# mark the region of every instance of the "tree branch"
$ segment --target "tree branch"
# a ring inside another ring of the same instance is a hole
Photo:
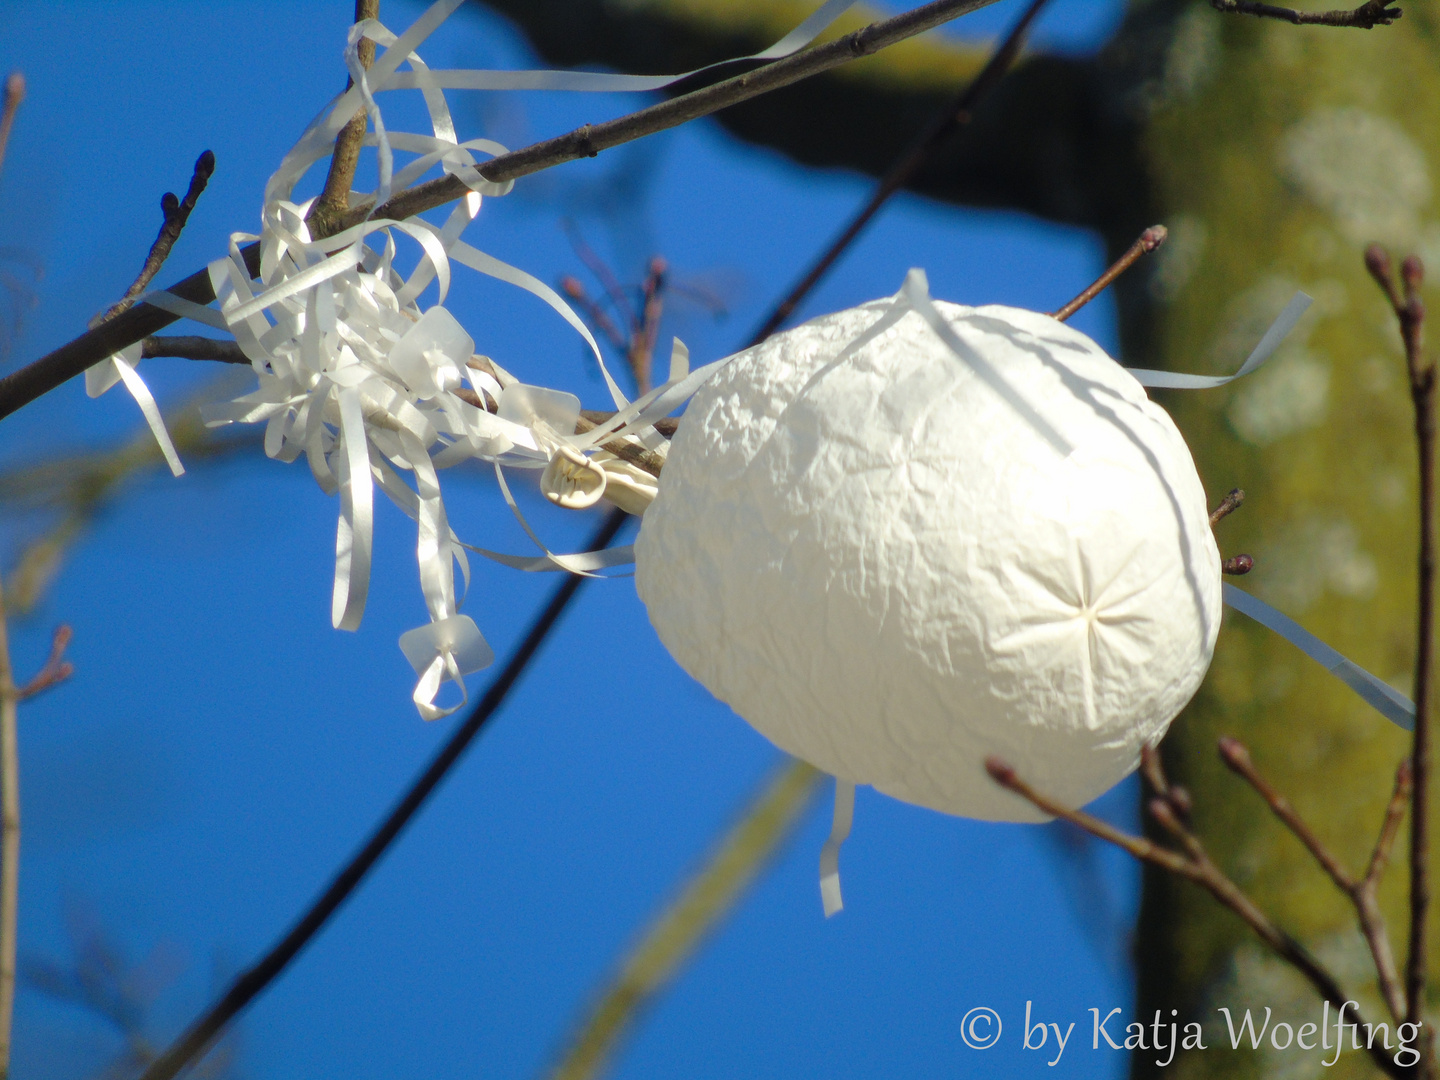
[[[1417,649],[1414,696],[1416,712],[1411,763],[1412,782],[1410,832],[1410,931],[1405,986],[1408,1022],[1420,1022],[1423,1012],[1428,963],[1429,852],[1429,779],[1434,652],[1435,516],[1435,445],[1436,431],[1435,366],[1423,357],[1424,307],[1419,295],[1424,273],[1422,261],[1412,255],[1404,260],[1401,270],[1403,293],[1395,286],[1388,254],[1376,244],[1365,252],[1365,265],[1390,302],[1400,326],[1415,417],[1414,421],[1419,459],[1419,527]],[[1430,1077],[1434,1071],[1434,1040],[1427,1032],[1417,1073]]]
[[[491,181],[515,179],[667,129],[873,53],[990,4],[996,0],[935,0],[924,6],[869,26],[829,43],[777,60],[750,72],[599,125],[586,125],[572,132],[496,158],[478,168],[482,176]],[[0,419],[131,344],[178,320],[176,315],[146,305],[138,305],[0,380]],[[452,175],[404,191],[374,212],[373,217],[398,220],[435,208],[466,195],[470,189]],[[200,270],[168,290],[190,301],[206,305],[215,299],[207,270]],[[361,204],[342,217],[336,232],[372,216],[369,204]],[[259,271],[258,243],[241,249],[251,276]]]
[[[1296,25],[1317,25],[1371,29],[1378,25],[1390,25],[1402,16],[1402,10],[1386,0],[1369,0],[1352,10],[1333,10],[1325,12],[1301,12],[1297,10],[1249,0],[1210,0],[1212,8],[1223,13],[1243,14],[1286,21]]]
[[[141,340],[141,358],[170,357],[248,365],[250,361],[236,341],[189,335],[148,336]]]
[[[349,209],[349,199],[367,127],[366,111],[362,106],[338,134],[323,189],[307,216],[307,222],[322,235],[330,231],[334,221]],[[354,22],[358,24],[367,19],[379,18],[379,0],[356,0]],[[375,41],[362,37],[357,46],[358,58],[363,68],[369,69],[375,57]],[[353,79],[347,78],[346,91],[353,87]]]
[[[207,149],[197,158],[186,195],[183,200],[177,200],[173,193],[167,192],[162,196],[161,206],[164,219],[160,231],[150,249],[138,276],[120,300],[99,317],[98,322],[106,322],[130,308],[158,273],[171,251],[214,170],[215,160],[213,153]]]
[[[549,1074],[550,1080],[593,1080],[636,1015],[673,978],[676,971],[734,905],[783,842],[812,799],[823,774],[807,763],[793,759],[772,777],[677,898],[657,915],[582,1022],[557,1065]]]
[[[1147,804],[1152,817],[1186,849],[1183,855],[1144,838],[1130,835],[1082,811],[1071,809],[1027,785],[1011,765],[996,757],[987,758],[986,770],[999,785],[1021,796],[1043,812],[1062,819],[1099,838],[1119,846],[1135,857],[1198,884],[1243,920],[1278,955],[1302,974],[1323,997],[1337,1007],[1353,1000],[1346,996],[1331,973],[1300,943],[1279,927],[1210,859],[1200,840],[1186,824],[1190,801],[1181,788],[1171,788],[1165,782],[1156,750],[1145,748],[1141,765],[1147,776],[1157,777],[1156,796]],[[1367,1049],[1376,1067],[1397,1080],[1411,1075],[1411,1070],[1396,1064],[1383,1048],[1372,1045]],[[1356,1023],[1365,1024],[1357,1013]]]
[[[1164,225],[1157,225],[1146,229],[1130,248],[1093,283],[1072,300],[1051,314],[1055,319],[1064,322],[1098,295],[1143,255],[1159,248],[1168,236],[1168,232]]]
[[[1211,514],[1209,520],[1212,529],[1222,520],[1241,506],[1245,499],[1245,492],[1238,487],[1229,491],[1217,507]]]
[[[1361,930],[1370,948],[1376,969],[1378,986],[1386,1003],[1397,1023],[1407,1017],[1406,998],[1376,894],[1388,849],[1393,839],[1410,785],[1408,764],[1402,762],[1396,778],[1396,791],[1387,810],[1380,836],[1364,877],[1357,880],[1346,870],[1300,817],[1288,800],[1263,777],[1254,765],[1248,750],[1239,740],[1228,737],[1219,740],[1218,750],[1223,763],[1252,786],[1279,820],[1297,837],[1341,891],[1347,895],[1355,906]],[[1399,813],[1395,810],[1398,797]]]
[[[53,633],[51,651],[44,666],[23,686],[15,689],[15,698],[17,702],[36,696],[66,680],[74,673],[73,664],[64,658],[64,653],[74,635],[70,625],[60,624]]]
[[[0,165],[3,165],[10,135],[19,106],[24,99],[26,91],[26,82],[22,72],[14,71],[7,76],[4,86],[3,103],[0,103]]]
[[[475,707],[367,841],[284,937],[259,961],[233,982],[224,995],[194,1023],[146,1070],[140,1080],[171,1080],[197,1059],[235,1017],[282,972],[325,925],[366,876],[502,704],[527,665],[588,577],[568,573],[510,658]],[[630,517],[618,508],[609,513],[589,543],[594,550],[608,546]]]
[[[15,683],[8,642],[8,632],[3,593],[0,589],[0,1080],[9,1076],[15,989],[17,933],[20,820],[17,714],[18,689]]]
[[[809,294],[885,203],[914,177],[939,146],[955,132],[969,123],[977,106],[1006,73],[1017,57],[1028,29],[1047,0],[1034,0],[976,77],[957,98],[942,107],[910,147],[881,178],[868,202],[853,218],[752,336],[749,346],[758,345],[782,326],[805,296]]]

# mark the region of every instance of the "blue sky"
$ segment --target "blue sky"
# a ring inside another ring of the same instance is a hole
[[[19,671],[41,663],[54,622],[74,625],[74,679],[23,709],[22,955],[64,962],[72,947],[67,911],[94,920],[133,961],[170,957],[150,1019],[152,1038],[168,1039],[208,1001],[216,975],[247,965],[290,923],[445,737],[453,721],[423,724],[408,701],[413,677],[394,640],[425,617],[414,569],[412,525],[387,506],[379,515],[372,597],[359,633],[334,632],[328,618],[336,507],[302,466],[267,461],[258,447],[225,463],[138,479],[81,540],[39,611],[13,628]],[[628,579],[591,584],[503,712],[347,908],[239,1025],[239,1073],[251,1077],[528,1077],[540,1072],[613,962],[780,757],[772,747],[680,671],[656,640]],[[1029,999],[1036,1019],[1077,1025],[1055,1074],[1104,1078],[1124,1072],[1122,1054],[1089,1049],[1090,1008],[1130,1007],[1122,940],[1096,927],[1095,886],[1054,830],[951,819],[862,790],[842,861],[847,911],[822,919],[814,871],[829,812],[819,804],[752,893],[636,1028],[615,1063],[615,1077],[1033,1076],[1053,1054],[1021,1050],[1016,1035]],[[7,4],[0,67],[23,69],[30,85],[0,182],[7,243],[39,255],[46,270],[13,363],[71,338],[128,285],[159,223],[158,194],[183,189],[196,155],[213,148],[218,169],[160,281],[169,282],[223,253],[229,232],[255,228],[264,179],[309,120],[340,86],[348,3],[12,3]],[[703,123],[559,170],[485,206],[468,240],[548,281],[582,270],[559,225],[566,212],[629,281],[652,251],[668,257],[678,277],[720,289],[732,308],[724,320],[677,308],[667,324],[701,361],[730,353],[869,189],[861,177],[798,170]],[[899,197],[804,308],[814,315],[894,292],[909,266],[925,267],[937,298],[1051,309],[1100,270],[1096,239],[1012,215],[963,211]],[[603,389],[572,332],[530,298],[471,275],[458,277],[448,304],[484,350],[520,374],[603,405]],[[75,381],[0,426],[0,462],[9,467],[69,448],[111,446],[141,428],[138,410],[120,390],[91,402]],[[118,1047],[112,1031],[84,1012],[21,988],[14,1075],[46,1080],[91,1075]],[[635,98],[531,95],[484,101],[455,97],[462,131],[524,141],[637,107]],[[481,566],[465,607],[502,656],[555,580]],[[521,39],[498,19],[462,10],[422,50],[433,66],[531,66]],[[470,542],[520,551],[524,540],[483,472],[454,469],[442,478],[452,521]],[[1120,4],[1056,0],[1036,35],[1048,47],[1088,51],[1113,27]],[[222,374],[203,364],[159,359],[141,369],[163,404],[177,404]],[[1117,919],[1131,918],[1137,873],[1114,853],[1091,850]],[[1007,1030],[994,1050],[967,1050],[959,1021],[975,1005],[997,1009]],[[526,502],[556,549],[578,543],[593,521],[550,512]],[[999,33],[1019,8],[1009,0],[962,25],[979,36]],[[5,565],[44,522],[25,517],[0,529]],[[1113,309],[1102,299],[1074,323],[1113,345]],[[387,0],[381,15],[397,31],[423,6]],[[632,202],[620,217],[595,209],[618,184]],[[1105,800],[1113,816],[1130,816],[1128,786]]]

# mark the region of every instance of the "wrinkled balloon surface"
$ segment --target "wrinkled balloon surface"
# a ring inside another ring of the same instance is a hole
[[[994,785],[982,767],[987,755],[1001,755],[1039,788],[1073,806],[1092,800],[1135,769],[1142,745],[1157,741],[1205,676],[1221,621],[1220,558],[1209,526],[1206,498],[1188,449],[1171,420],[1130,374],[1087,337],[1043,314],[999,306],[935,305],[964,348],[958,354],[914,310],[857,349],[855,340],[886,313],[886,300],[816,319],[739,355],[698,392],[686,412],[636,545],[638,589],[662,642],[683,667],[779,747],[835,775],[942,812],[993,820],[1040,821],[1034,807]]]

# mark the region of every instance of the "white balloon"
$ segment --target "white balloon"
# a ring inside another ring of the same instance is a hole
[[[1197,688],[1210,663],[1221,612],[1220,558],[1210,529],[1205,494],[1182,436],[1134,378],[1089,338],[1046,315],[1000,306],[934,305],[954,336],[948,345],[920,314],[886,299],[817,319],[740,354],[696,394],[678,430],[636,546],[638,592],[663,643],[686,670],[779,747],[839,777],[942,812],[992,820],[1044,821],[1032,805],[997,786],[983,770],[987,755],[1002,756],[1036,787],[1073,806],[1089,802],[1137,767],[1141,746],[1157,741]],[[889,311],[894,325],[856,344]]]

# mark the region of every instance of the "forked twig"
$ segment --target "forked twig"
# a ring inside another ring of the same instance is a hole
[[[214,170],[215,160],[213,153],[206,149],[196,161],[188,189],[183,200],[178,200],[172,192],[166,192],[161,199],[163,219],[161,228],[149,251],[138,276],[120,300],[99,317],[95,324],[107,322],[131,307],[139,296],[144,293],[165,262]]]
[[[1378,25],[1390,25],[1402,16],[1402,10],[1387,0],[1367,0],[1355,9],[1341,9],[1322,12],[1303,12],[1290,8],[1277,6],[1255,0],[1210,0],[1212,7],[1219,12],[1242,14],[1285,21],[1297,25],[1316,25],[1370,29]]]
[[[51,650],[46,662],[37,674],[23,686],[16,689],[15,694],[17,701],[28,699],[50,689],[69,678],[74,672],[73,664],[64,658],[64,653],[73,637],[73,632],[69,624],[60,624],[53,633]]]
[[[1289,802],[1256,768],[1246,747],[1238,740],[1226,736],[1219,741],[1219,755],[1228,768],[1248,782],[1264,800],[1278,819],[1297,837],[1341,891],[1347,895],[1355,906],[1361,930],[1368,944],[1376,967],[1378,986],[1396,1022],[1404,1020],[1407,1014],[1406,999],[1377,897],[1378,887],[1410,789],[1410,770],[1408,761],[1403,761],[1397,770],[1394,792],[1388,805],[1381,831],[1364,876],[1358,879],[1352,876],[1314,833]]]
[[[495,158],[477,167],[482,177],[495,183],[515,179],[668,129],[862,58],[995,2],[991,0],[934,0],[920,7],[874,23],[839,38],[771,62],[748,72],[601,124],[585,125],[571,132]],[[0,379],[0,419],[139,340],[178,320],[176,315],[148,305],[139,305]],[[402,192],[378,209],[368,202],[354,206],[338,220],[335,228],[316,235],[331,235],[371,217],[401,220],[465,197],[471,189],[455,175],[448,175]],[[197,304],[209,304],[216,298],[206,268],[171,286],[170,291]],[[251,275],[259,273],[259,243],[240,249]]]
[[[349,199],[367,127],[367,116],[363,105],[338,133],[323,189],[307,215],[307,222],[320,230],[328,230],[335,220],[350,209]],[[355,0],[354,22],[358,24],[366,19],[379,18],[379,0]],[[375,57],[375,41],[362,37],[357,44],[358,59],[363,68],[369,69]],[[353,85],[353,79],[347,78],[346,86],[347,92]]]
[[[1411,758],[1412,780],[1410,840],[1410,928],[1405,986],[1408,1021],[1419,1022],[1424,1007],[1428,961],[1429,856],[1429,787],[1434,659],[1434,593],[1437,555],[1435,541],[1435,444],[1436,438],[1435,365],[1423,358],[1424,307],[1419,294],[1425,270],[1418,256],[1406,257],[1401,268],[1402,291],[1394,283],[1389,255],[1377,244],[1365,252],[1365,265],[1389,300],[1398,320],[1404,346],[1419,458],[1419,525],[1417,657],[1415,671],[1415,725]],[[1433,1040],[1426,1035],[1418,1071],[1428,1077],[1433,1071]]]
[[[1051,314],[1057,320],[1064,322],[1093,299],[1138,260],[1143,255],[1159,248],[1168,236],[1168,230],[1161,224],[1146,229],[1124,254],[1093,283],[1072,300]]]
[[[1300,972],[1323,997],[1338,1008],[1350,1000],[1340,987],[1334,976],[1299,942],[1273,922],[1209,857],[1201,841],[1187,823],[1190,807],[1189,795],[1166,781],[1157,751],[1148,747],[1142,752],[1142,770],[1155,793],[1146,806],[1154,820],[1179,842],[1184,851],[1171,850],[1144,837],[1128,834],[1081,810],[1071,809],[1028,785],[1013,766],[994,756],[986,760],[987,773],[1001,786],[1021,796],[1043,812],[1066,821],[1125,850],[1133,856],[1200,885],[1243,920],[1275,953]],[[1398,1079],[1413,1075],[1411,1070],[1396,1064],[1380,1046],[1369,1045],[1370,1058],[1384,1073]],[[1365,1023],[1352,1011],[1360,1025]]]

